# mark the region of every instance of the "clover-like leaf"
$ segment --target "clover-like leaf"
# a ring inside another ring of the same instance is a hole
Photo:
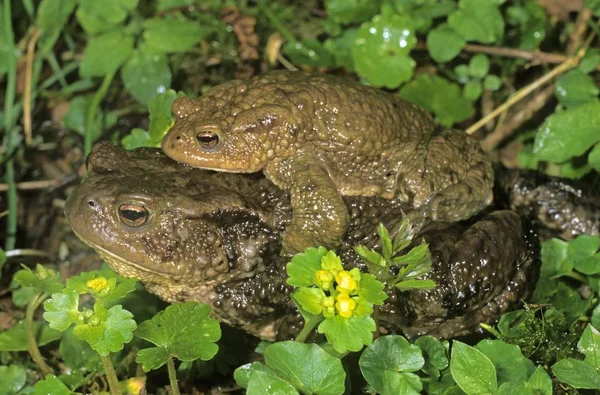
[[[28,268],[19,271],[13,276],[13,280],[18,283],[23,287],[32,287],[41,292],[45,292],[51,294],[61,292],[63,285],[59,273],[51,269],[44,268],[44,266],[37,264],[35,272]]]
[[[266,365],[302,393],[306,393],[322,395],[333,395],[342,394],[345,389],[345,372],[340,359],[334,357],[315,344],[304,344],[292,341],[273,343],[265,348],[264,355]]]
[[[357,32],[351,52],[356,72],[373,86],[395,88],[412,77],[413,71],[416,63],[409,55],[411,50],[415,47],[417,42],[413,22],[410,17],[394,14],[376,15],[372,21],[363,23]]]
[[[450,365],[452,376],[461,389],[468,394],[481,393],[495,393],[498,387],[495,367],[488,357],[475,348],[455,340],[452,345]]]
[[[365,345],[370,345],[373,340],[373,333],[376,329],[375,321],[369,315],[360,317],[354,316],[346,318],[337,315],[326,319],[318,325],[318,332],[324,334],[337,352],[341,353],[345,353],[349,351],[359,351]]]
[[[379,338],[362,353],[359,362],[360,369],[368,383],[379,393],[384,394],[408,393],[401,390],[408,384],[412,387],[410,393],[423,389],[417,376],[417,386],[413,387],[414,378],[406,374],[417,371],[423,367],[425,362],[420,349],[417,345],[410,344],[404,337],[400,336],[391,335]]]
[[[376,279],[376,277],[370,274],[366,273],[361,273],[360,287],[358,293],[359,296],[369,303],[377,305],[382,305],[388,297],[387,293],[383,291],[384,287],[384,284]]]
[[[294,300],[306,311],[312,314],[320,314],[322,311],[322,305],[321,303],[326,296],[323,290],[319,288],[299,287],[294,293]]]
[[[125,344],[131,341],[133,337],[133,333],[137,326],[136,322],[132,319],[134,314],[124,309],[121,305],[115,305],[108,310],[108,314],[105,321],[101,322],[102,332],[102,337],[94,342],[90,342],[90,346],[102,356],[106,356],[111,352],[117,352],[122,350]],[[76,332],[77,327],[74,327],[74,335],[79,336]]]
[[[316,271],[321,269],[321,261],[328,251],[323,247],[315,248],[311,247],[306,249],[304,252],[294,255],[290,263],[287,264],[286,271],[288,276],[287,283],[290,285],[298,287],[303,286],[309,286],[314,284]]]
[[[440,63],[446,62],[452,60],[459,54],[466,43],[463,37],[458,34],[453,28],[446,24],[442,24],[437,27],[429,31],[426,42],[429,53],[434,60]]]
[[[504,20],[496,2],[492,1],[468,0],[459,0],[459,9],[451,13],[448,17],[448,24],[467,41],[476,41],[488,44],[499,41],[504,36]]]
[[[74,393],[60,380],[56,376],[52,375],[48,375],[45,379],[38,381],[33,388],[32,395],[46,395],[50,394],[55,395],[70,395]]]
[[[141,323],[136,333],[137,336],[149,341],[158,347],[139,350],[136,361],[141,364],[145,371],[156,369],[166,363],[169,357],[175,357],[183,361],[192,361],[198,359],[211,360],[219,349],[215,342],[221,338],[221,332],[219,324],[216,320],[209,318],[210,310],[208,305],[195,302],[184,303],[171,305],[151,319]]]
[[[78,309],[79,300],[79,296],[76,290],[66,289],[61,293],[56,293],[52,295],[52,297],[44,302],[45,313],[43,314],[43,318],[48,322],[51,328],[62,332],[68,328],[71,324],[79,323],[80,321]]]

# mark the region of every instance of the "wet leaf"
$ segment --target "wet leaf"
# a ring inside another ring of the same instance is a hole
[[[51,328],[62,332],[65,330],[72,324],[80,322],[78,309],[79,297],[77,291],[64,289],[62,293],[57,293],[52,295],[51,299],[44,301],[44,308],[45,312],[42,317],[48,322]]]
[[[497,378],[499,383],[524,381],[528,379],[535,370],[535,366],[532,361],[525,357],[518,346],[513,344],[508,344],[501,340],[482,340],[475,347],[487,356],[492,362],[496,368]]]
[[[326,50],[319,40],[312,39],[300,40],[302,41],[289,42],[284,45],[282,49],[283,53],[288,56],[293,64],[300,65],[305,65],[311,67],[326,67],[331,65],[334,63],[334,59],[330,52]]]
[[[361,350],[363,346],[371,344],[373,340],[373,333],[376,329],[375,321],[369,316],[344,318],[338,315],[328,318],[321,322],[318,328],[318,332],[326,335],[327,340],[331,343],[336,351],[340,353],[344,353],[350,351],[357,351]]]
[[[447,62],[455,58],[460,53],[466,42],[458,33],[448,25],[444,23],[429,31],[426,42],[429,53],[434,60],[440,63]]]
[[[449,365],[449,361],[446,348],[440,341],[430,336],[421,336],[415,341],[415,345],[419,346],[424,357],[425,363],[422,369],[426,373],[436,379],[440,376],[439,371],[446,369]]]
[[[309,286],[314,284],[316,271],[321,269],[321,264],[322,258],[329,252],[323,247],[316,248],[312,247],[306,249],[303,253],[299,253],[294,256],[291,261],[286,267],[286,271],[288,276],[287,283],[290,285],[298,287],[303,286]]]
[[[210,30],[201,26],[196,22],[183,19],[172,19],[152,18],[144,21],[145,30],[143,36],[147,45],[156,51],[165,53],[184,52],[188,50],[200,42]]]
[[[584,362],[570,358],[566,358],[559,361],[552,366],[552,371],[555,376],[575,388],[596,389],[600,389],[600,375],[596,369]]]
[[[260,370],[256,370],[251,372],[246,395],[298,395],[298,393],[291,384],[280,378]]]
[[[568,107],[573,107],[592,101],[596,101],[600,92],[595,83],[594,79],[580,70],[570,70],[558,79],[555,86],[555,95],[562,104]]]
[[[146,47],[142,47],[134,52],[131,58],[125,64],[121,71],[121,75],[126,88],[139,102],[145,105],[159,93],[164,93],[171,86],[171,73],[166,55],[162,53],[150,50]]]
[[[504,21],[501,13],[496,3],[492,1],[468,0],[459,0],[459,9],[451,13],[448,18],[449,25],[467,41],[477,41],[483,43],[490,44],[499,41],[504,36]]]
[[[371,85],[379,87],[395,88],[412,77],[415,61],[409,56],[410,52],[416,45],[417,41],[412,20],[408,17],[394,14],[378,15],[370,22],[363,23],[357,32],[354,44],[351,51],[355,69],[358,75],[366,79]]]
[[[80,76],[85,77],[103,76],[115,72],[131,55],[133,51],[134,38],[123,31],[114,31],[91,38],[88,42],[84,50],[83,58],[80,67]]]
[[[530,377],[527,382],[527,386],[537,395],[552,395],[552,380],[548,374],[542,366],[538,366],[534,372]]]
[[[600,370],[600,332],[590,325],[588,325],[584,331],[578,343],[578,347],[579,351],[585,355],[585,362],[597,370]]]
[[[12,365],[8,366],[0,366],[0,395],[10,395],[18,393],[25,385],[26,381],[26,371],[23,367],[16,365]]]
[[[334,21],[341,24],[347,24],[366,21],[376,15],[379,10],[379,2],[371,0],[327,0],[325,3],[326,10],[329,17]]]
[[[24,321],[21,321],[13,327],[0,333],[0,351],[27,351],[29,347]],[[61,338],[61,333],[49,327],[49,325],[44,322],[34,321],[32,326],[37,342],[37,346],[42,346]]]
[[[483,393],[495,393],[498,387],[495,368],[491,361],[480,351],[475,348],[455,340],[452,344],[450,367],[452,376],[461,389],[468,394]]]

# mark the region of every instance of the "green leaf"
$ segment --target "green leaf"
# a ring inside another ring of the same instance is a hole
[[[589,275],[600,273],[600,253],[597,252],[600,247],[600,237],[588,235],[581,235],[568,243],[568,259],[572,262],[574,269],[579,271],[582,273]]]
[[[528,379],[535,370],[535,366],[532,361],[528,359],[523,355],[519,346],[512,344],[508,344],[501,340],[491,340],[487,339],[479,342],[475,347],[488,357],[492,362],[496,369],[498,382],[501,384],[505,382],[518,381],[524,381]]]
[[[344,30],[341,36],[327,39],[323,44],[323,48],[327,50],[334,58],[333,64],[337,67],[340,67],[349,72],[354,72],[354,66],[351,54],[351,49],[356,37],[357,29],[349,28]]]
[[[594,79],[590,76],[579,70],[570,70],[558,79],[555,86],[555,94],[560,103],[568,107],[574,107],[592,101],[597,101],[598,95],[600,91],[595,84]]]
[[[21,321],[9,329],[0,333],[0,351],[27,351],[29,347],[24,321]],[[42,346],[61,338],[61,334],[60,332],[50,328],[45,322],[34,321],[32,326],[38,346]]]
[[[159,93],[163,93],[170,87],[171,81],[171,73],[166,55],[163,53],[151,51],[143,47],[134,52],[132,57],[127,61],[121,71],[121,76],[125,86],[130,93],[141,103],[145,105]]]
[[[409,55],[411,50],[416,46],[417,40],[411,18],[394,14],[375,16],[371,22],[363,23],[357,32],[354,44],[351,50],[352,57],[357,74],[368,81],[371,85],[379,87],[395,88],[412,77],[413,71],[416,63]]]
[[[113,31],[90,39],[87,44],[84,50],[83,57],[80,67],[80,76],[85,77],[104,76],[114,72],[130,57],[133,51],[134,38],[123,31]]]
[[[67,386],[54,375],[48,375],[45,379],[37,382],[33,388],[32,395],[46,395],[50,394],[55,395],[69,395],[74,394]]]
[[[324,334],[329,342],[331,343],[336,351],[340,353],[345,353],[349,351],[359,351],[365,345],[370,345],[373,340],[373,333],[376,329],[375,321],[369,316],[358,317],[354,316],[346,319],[338,315],[328,318],[321,322],[318,328],[318,332]]]
[[[72,324],[80,322],[78,309],[79,297],[77,291],[65,289],[62,293],[57,293],[52,295],[51,299],[44,301],[44,308],[45,312],[42,317],[48,322],[51,328],[62,332],[65,330]]]
[[[467,42],[454,30],[448,24],[444,23],[429,31],[426,42],[429,53],[434,60],[439,63],[447,62],[455,58],[460,52]]]
[[[469,81],[464,87],[463,92],[463,96],[468,100],[472,101],[476,101],[481,96],[483,89],[480,81],[476,80],[472,80],[474,81]]]
[[[251,372],[246,395],[298,395],[298,393],[291,384],[288,383],[284,380],[276,376],[260,370],[256,370]]]
[[[542,263],[540,277],[546,279],[560,277],[570,272],[572,268],[572,263],[567,260],[568,250],[568,243],[560,239],[552,238],[552,239],[544,241],[541,248],[541,257]]]
[[[150,100],[148,105],[150,116],[149,133],[153,143],[159,143],[167,132],[173,125],[174,121],[171,110],[173,101],[178,97],[183,95],[177,94],[174,90],[170,89],[164,93],[160,93]]]
[[[366,21],[376,15],[379,10],[379,6],[378,1],[368,0],[326,0],[325,6],[328,16],[337,23],[343,24],[347,24]]]
[[[145,30],[143,36],[147,45],[157,51],[166,53],[181,52],[187,51],[201,41],[210,30],[201,26],[196,22],[183,19],[171,18],[173,19],[153,18],[144,21],[144,26]]]
[[[319,288],[300,287],[295,291],[293,295],[296,302],[306,311],[312,314],[320,314],[322,311],[322,307],[321,302],[326,296],[323,290]]]
[[[127,150],[132,150],[141,147],[157,147],[160,145],[153,143],[149,133],[141,128],[135,128],[131,130],[130,134],[126,135],[121,141],[123,147]]]
[[[584,331],[578,343],[578,350],[586,356],[584,361],[597,370],[600,369],[600,332],[590,325],[588,325]]]
[[[484,84],[484,89],[494,91],[499,90],[502,85],[502,81],[498,76],[494,75],[487,75],[484,79],[483,86]]]
[[[383,291],[384,287],[384,284],[377,280],[377,278],[371,274],[365,273],[361,273],[360,287],[357,294],[367,302],[376,305],[382,305],[388,297],[387,293]]]
[[[435,379],[437,379],[440,375],[439,371],[446,369],[449,365],[446,347],[438,340],[429,335],[420,337],[415,341],[415,345],[419,346],[423,355],[425,362],[424,366],[422,368],[423,371]]]
[[[0,366],[0,395],[10,395],[18,393],[25,385],[26,381],[26,371],[23,367],[16,365],[12,365],[8,366]]]
[[[396,284],[395,286],[398,290],[403,291],[415,289],[423,289],[428,290],[435,289],[437,285],[435,281],[428,279],[410,279],[408,280],[404,280]]]
[[[288,277],[287,284],[298,287],[303,286],[309,286],[314,284],[316,271],[321,269],[321,261],[328,251],[323,247],[316,248],[312,247],[307,249],[302,253],[296,254],[286,266],[286,270]]]
[[[474,112],[471,101],[464,97],[459,86],[439,76],[424,73],[418,75],[411,81],[400,89],[400,96],[405,99],[411,102],[421,106],[433,112],[436,116],[436,120],[444,126],[450,126],[455,123],[465,120],[471,117]]]
[[[472,57],[469,63],[469,71],[471,76],[475,78],[482,79],[488,74],[490,65],[489,64],[489,59],[486,55],[482,54],[477,54]]]
[[[78,20],[86,32],[90,34],[96,34],[110,29],[124,21],[132,10],[136,8],[138,0],[104,0],[100,2],[93,0],[79,0],[79,5],[76,16]]]
[[[42,0],[37,11],[37,18],[36,20],[37,24],[43,33],[49,36],[60,32],[65,24],[76,5],[76,0]]]
[[[600,389],[600,375],[597,370],[592,367],[588,364],[584,362],[570,358],[566,358],[559,361],[552,366],[552,371],[554,375],[571,386],[575,388],[596,389]]]
[[[533,153],[541,160],[545,160],[556,163],[561,163],[575,156],[581,155],[597,142],[600,141],[600,134],[597,127],[600,122],[600,102],[594,101],[554,114],[548,117],[538,131],[535,137]]]
[[[330,66],[334,63],[334,59],[330,52],[326,50],[319,40],[313,39],[307,39],[305,40],[288,42],[283,46],[282,51],[284,54],[288,56],[293,64],[304,65],[311,67],[326,67]]]
[[[467,41],[477,41],[483,43],[490,44],[499,41],[504,36],[504,20],[497,4],[492,1],[468,0],[459,0],[459,9],[451,13],[448,18],[448,22],[451,27]]]
[[[524,395],[534,395],[533,391],[528,387],[526,382],[522,380],[518,381],[506,382],[501,385],[495,395],[511,395],[515,394]]]
[[[13,280],[23,287],[34,287],[38,292],[55,293],[61,292],[63,285],[59,273],[51,269],[48,269],[37,263],[35,273],[28,268],[19,271],[13,276]]]
[[[102,356],[106,356],[111,352],[116,352],[121,351],[128,342],[130,342],[137,325],[133,319],[133,314],[125,309],[120,305],[115,305],[109,309],[106,317],[101,315],[99,324],[95,325],[88,324],[75,326],[73,334],[77,337],[82,338],[88,342],[93,350]],[[101,335],[97,338],[98,333]]]
[[[455,340],[452,345],[450,364],[450,368],[452,376],[461,389],[468,394],[485,393],[494,393],[498,387],[496,373],[494,366],[487,356],[475,348]]]
[[[423,367],[425,362],[420,349],[417,345],[410,344],[405,338],[401,336],[390,335],[379,338],[373,342],[372,346],[367,347],[360,357],[359,364],[362,374],[373,389],[379,393],[384,394],[396,394],[403,393],[402,388],[406,386],[406,382],[411,383],[412,379],[406,376],[406,373],[414,372],[419,370]],[[412,388],[412,392],[421,390],[420,380],[417,379],[418,386]]]
[[[173,356],[183,361],[192,361],[197,359],[208,360],[212,359],[218,350],[218,346],[214,343],[221,338],[221,332],[219,324],[216,320],[209,318],[210,310],[209,305],[194,302],[169,305],[164,311],[160,312],[150,320],[142,322],[136,332],[137,336],[149,341],[158,347],[140,350],[136,358],[137,363],[141,363],[145,371],[156,369],[166,363],[169,356]]]
[[[530,377],[527,382],[527,386],[537,395],[552,395],[552,380],[548,374],[542,366],[538,366],[534,372]]]
[[[74,336],[71,328],[64,332],[59,345],[59,353],[65,365],[74,371],[83,368],[90,372],[103,372],[104,368],[101,361],[99,354],[94,351],[87,342]]]
[[[392,241],[390,237],[389,233],[385,226],[381,222],[377,228],[377,232],[381,241],[382,245],[382,249],[383,255],[386,260],[391,259],[392,255]]]
[[[266,347],[264,351],[265,363],[282,378],[291,384],[302,393],[306,393],[322,395],[335,395],[344,393],[346,375],[340,359],[333,357],[316,344],[304,344],[291,341],[285,341],[272,344]]]
[[[578,67],[579,70],[585,73],[590,73],[595,70],[600,63],[600,50],[596,49],[597,48],[592,48],[587,51],[585,55],[581,60]]]
[[[600,144],[596,144],[593,148],[589,154],[588,159],[589,164],[597,171],[600,172]]]
[[[251,362],[253,363],[248,363],[237,368],[234,372],[234,378],[237,384],[243,388],[247,388],[250,380],[251,373],[254,371],[261,371],[276,377],[276,373],[270,368],[263,364],[259,362]]]
[[[355,246],[354,249],[357,254],[365,261],[374,265],[380,266],[381,267],[385,267],[386,265],[385,259],[376,251],[363,246]]]
[[[91,95],[86,96],[80,96],[76,97],[70,101],[68,112],[64,115],[62,120],[66,127],[77,132],[79,134],[83,136],[85,135],[85,119],[88,107],[92,99]],[[115,124],[117,120],[115,114],[112,112],[108,112],[102,117],[99,116],[95,118],[91,126],[92,139],[95,140],[101,135],[103,128],[108,128]]]

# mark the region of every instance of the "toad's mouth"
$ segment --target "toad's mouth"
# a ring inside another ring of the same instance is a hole
[[[133,277],[140,278],[145,277],[149,274],[155,277],[167,277],[176,280],[180,280],[182,276],[146,267],[125,259],[120,256],[113,253],[83,237],[73,229],[73,233],[86,245],[94,249],[103,260],[107,262],[108,265],[118,273],[126,277]]]

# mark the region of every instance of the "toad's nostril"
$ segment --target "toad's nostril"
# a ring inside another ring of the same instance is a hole
[[[181,140],[181,136],[179,135],[177,135],[176,138],[176,140]]]
[[[97,202],[94,200],[90,200],[87,202],[89,207],[94,209],[95,208],[97,207]]]

